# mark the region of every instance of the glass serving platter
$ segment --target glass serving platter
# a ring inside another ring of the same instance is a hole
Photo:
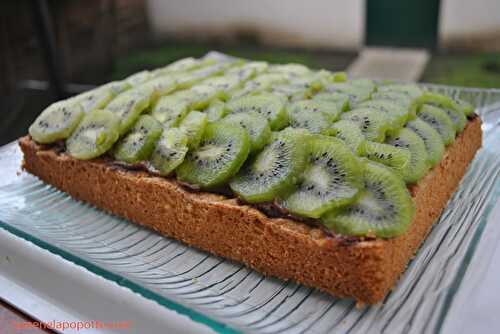
[[[295,283],[266,277],[241,265],[189,247],[122,219],[103,212],[76,200],[20,170],[22,157],[16,142],[0,147],[0,227],[136,292],[166,307],[187,315],[221,333],[247,332],[252,333],[362,333],[437,332],[441,329],[458,292],[469,264],[488,222],[487,217],[500,193],[500,90],[484,90],[431,85],[424,85],[429,88],[468,100],[477,106],[476,112],[482,117],[484,134],[483,145],[446,209],[393,291],[387,296],[382,304],[358,309],[353,300],[339,299]]]

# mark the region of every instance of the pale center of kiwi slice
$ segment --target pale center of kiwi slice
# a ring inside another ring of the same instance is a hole
[[[322,189],[327,189],[330,183],[331,183],[331,179],[330,174],[326,171],[324,167],[320,165],[314,165],[304,171],[304,176],[305,180],[306,180],[318,187]]]
[[[255,171],[259,173],[263,173],[272,169],[276,161],[276,156],[273,154],[263,154],[259,155],[253,167]]]
[[[382,205],[381,204],[381,203],[372,192],[365,191],[361,196],[358,204],[360,208],[362,208],[368,211],[373,216],[378,216],[383,214],[386,209],[386,207]]]
[[[196,152],[196,154],[200,159],[205,160],[209,160],[216,159],[220,156],[224,154],[226,147],[224,146],[218,146],[211,144],[207,144],[199,148]]]
[[[107,134],[103,133],[103,128],[101,127],[97,127],[99,128],[90,128],[86,130],[82,133],[82,140],[92,143],[100,144],[101,143],[105,140]]]

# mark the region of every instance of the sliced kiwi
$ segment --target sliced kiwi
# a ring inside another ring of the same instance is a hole
[[[291,127],[301,129],[306,129],[314,134],[329,134],[332,123],[335,119],[329,114],[320,110],[317,105],[319,101],[307,100],[296,102],[289,106],[288,110],[289,123]]]
[[[171,76],[176,80],[177,88],[182,89],[189,88],[195,84],[196,84],[203,80],[216,75],[222,74],[231,64],[216,64],[218,63],[205,67],[200,68],[186,73],[176,73]]]
[[[393,135],[388,137],[386,141],[389,144],[399,148],[405,148],[409,150],[411,154],[410,163],[403,169],[401,174],[405,182],[410,183],[414,183],[420,180],[427,172],[429,168],[427,149],[423,140],[412,130],[408,128],[403,128]]]
[[[465,115],[467,117],[468,117],[472,116],[474,112],[474,108],[472,104],[469,103],[469,102],[462,99],[456,98],[453,99],[455,103],[457,108],[461,110]]]
[[[252,80],[248,82],[245,86],[247,88],[252,88],[257,90],[262,89],[266,90],[267,89],[268,89],[273,85],[285,83],[289,80],[288,79],[285,75],[276,73],[264,73],[257,76]]]
[[[322,222],[329,228],[340,234],[354,236],[363,236],[388,238],[397,236],[405,232],[411,222],[414,211],[414,206],[413,201],[406,186],[399,176],[383,165],[373,162],[367,162],[363,169],[363,181],[365,188],[355,202],[345,207],[334,209],[326,213],[322,218]]]
[[[141,84],[144,83],[152,78],[152,76],[151,72],[150,72],[146,70],[139,72],[132,75],[123,80],[132,86],[136,86]]]
[[[394,103],[390,100],[371,100],[359,104],[358,108],[365,108],[374,109],[386,114],[391,120],[390,127],[394,131],[404,126],[409,118],[409,109],[403,107],[399,105]]]
[[[305,89],[300,86],[289,85],[291,84],[285,84],[273,85],[270,91],[272,94],[281,96],[290,101],[296,101],[305,99],[309,97],[309,90]]]
[[[409,149],[388,144],[368,141],[366,142],[364,155],[370,160],[380,163],[392,168],[396,171],[401,175],[405,169],[407,169],[411,161],[411,153]]]
[[[216,77],[203,81],[203,85],[213,87],[215,92],[219,94],[220,98],[224,100],[228,100],[232,95],[241,85],[242,79],[237,75],[228,75],[224,76]]]
[[[388,130],[390,129],[390,120],[388,116],[384,114],[368,108],[364,108],[360,109],[356,109],[342,114],[341,117],[343,119],[352,121],[356,123],[364,135],[368,140],[378,142],[382,142],[384,139]]]
[[[306,159],[306,150],[308,138],[303,132],[286,129],[275,135],[272,142],[268,145],[257,155],[245,164],[245,165],[235,178],[230,182],[230,186],[237,196],[247,202],[252,203],[272,201],[277,198],[283,197],[290,193],[301,180],[301,175],[305,167]]]
[[[227,114],[227,110],[226,106],[224,102],[220,100],[213,100],[210,104],[205,110],[205,112],[207,115],[208,122],[211,123],[218,121],[223,118]]]
[[[423,104],[419,109],[417,116],[424,121],[437,131],[440,135],[445,145],[451,144],[454,140],[456,133],[454,125],[452,121],[446,113],[441,109],[431,105]]]
[[[168,128],[177,126],[187,114],[189,110],[188,103],[184,100],[172,95],[168,95],[159,98],[157,102],[152,106],[151,114],[155,119],[162,123],[164,127]]]
[[[104,108],[116,95],[116,91],[110,86],[105,85],[92,90],[81,94],[76,96],[72,99],[81,104],[84,112],[87,113],[95,110]]]
[[[247,113],[238,113],[229,115],[223,119],[223,122],[231,126],[240,126],[245,129],[248,133],[250,141],[250,152],[256,152],[262,149],[266,145],[268,144],[271,137],[271,130],[268,121],[263,117],[257,114]]]
[[[433,166],[440,162],[444,154],[445,148],[443,141],[441,137],[437,131],[432,127],[421,119],[417,118],[417,119],[411,121],[406,124],[406,127],[414,131],[424,142],[428,155],[428,161],[430,166]]]
[[[188,137],[183,131],[177,128],[172,128],[164,131],[163,132],[159,140],[158,140],[149,160],[155,171],[164,176],[168,175],[183,162],[188,150]]]
[[[336,103],[331,101],[325,100],[302,100],[291,104],[287,109],[293,113],[301,112],[305,114],[316,113],[320,113],[326,115],[330,121],[335,121],[339,119],[342,112],[340,106]]]
[[[402,92],[396,91],[378,91],[372,94],[372,98],[373,100],[380,99],[389,100],[393,101],[393,102],[401,105],[408,106],[411,104],[414,99],[410,96],[409,95]]]
[[[189,108],[199,110],[206,108],[213,100],[220,99],[223,95],[222,91],[217,88],[218,87],[202,84],[193,86],[193,87],[187,90],[180,91],[173,94],[174,97],[184,101],[188,104]]]
[[[252,68],[247,68],[244,66],[240,66],[242,67],[235,67],[228,70],[225,74],[225,76],[228,76],[237,78],[240,86],[242,86],[244,82],[245,82],[255,77],[256,73],[256,70]],[[239,88],[232,90],[230,94],[229,93],[229,98],[233,96],[234,92]]]
[[[321,79],[314,75],[310,75],[301,77],[291,78],[286,84],[287,86],[297,91],[302,93],[307,99],[312,96],[323,88],[324,84],[322,83]]]
[[[201,141],[203,134],[208,123],[208,119],[206,114],[198,111],[191,111],[180,123],[179,127],[186,135],[188,139],[188,146],[191,150],[197,148]]]
[[[416,118],[416,111],[418,107],[417,99],[413,98],[410,96],[401,92],[393,91],[387,91],[383,92],[376,92],[372,94],[372,100],[388,100],[397,105],[407,110],[409,120]]]
[[[267,71],[269,67],[269,65],[267,62],[261,61],[250,61],[242,66],[241,68],[244,69],[251,69],[255,71],[255,73],[259,74],[263,73]]]
[[[178,60],[162,68],[157,70],[158,73],[162,75],[166,74],[179,73],[179,72],[183,73],[197,69],[201,67],[214,64],[216,62],[212,59],[197,59],[190,57]]]
[[[243,82],[253,78],[257,75],[262,73],[266,71],[269,66],[267,62],[258,62],[248,62],[241,66],[235,67],[228,70],[225,74],[230,75],[234,75],[239,78],[241,82]]]
[[[330,129],[331,130],[329,134],[343,141],[352,151],[355,155],[361,156],[365,154],[365,149],[366,141],[365,137],[361,131],[356,123],[348,120],[341,120],[334,123],[333,124]]]
[[[108,90],[112,93],[111,94],[115,96],[131,88],[131,85],[127,82],[123,80],[124,81],[113,81],[103,85],[97,89]]]
[[[110,111],[98,109],[87,113],[77,127],[66,141],[66,148],[69,155],[82,160],[86,160],[98,157],[109,150],[118,139],[120,134],[120,118],[114,113]]]
[[[350,102],[349,95],[342,93],[334,93],[322,92],[313,96],[312,100],[324,100],[328,101],[333,102],[337,105],[337,107],[341,112],[345,112],[346,111],[350,108]]]
[[[152,117],[148,115],[142,115],[137,121],[127,135],[118,141],[114,149],[113,155],[118,160],[130,163],[136,163],[142,161],[147,160],[151,154],[155,146],[155,144],[162,132],[162,125]]]
[[[134,124],[137,120],[141,114],[149,105],[150,101],[150,97],[144,95],[137,91],[127,91],[117,96],[115,99],[114,99],[107,105],[106,110],[110,111],[114,113],[119,117],[120,121],[120,125],[119,130],[121,136],[128,131]]]
[[[388,92],[397,92],[402,93],[410,97],[411,98],[417,98],[421,96],[424,92],[423,90],[416,85],[412,84],[391,84],[387,85],[383,85],[378,87],[378,91],[383,93]]]
[[[144,91],[148,89],[152,91],[149,95],[151,95],[152,103],[161,96],[168,94],[174,91],[177,87],[176,81],[170,77],[166,76],[161,76],[154,79],[148,81],[136,87]]]
[[[287,113],[285,107],[285,100],[279,97],[268,94],[260,94],[258,95],[246,96],[229,101],[226,105],[229,113],[256,113],[266,118],[269,122],[272,130],[277,130],[281,129],[287,125],[288,119]]]
[[[73,100],[67,100],[54,103],[45,109],[36,119],[29,129],[29,133],[34,140],[39,143],[51,143],[69,137],[85,115],[81,104]]]
[[[308,148],[307,165],[303,173],[303,179],[298,188],[283,200],[280,204],[293,214],[307,217],[318,218],[327,211],[337,207],[346,205],[352,202],[362,186],[361,181],[361,170],[359,161],[353,154],[349,148],[340,140],[332,137],[316,136],[311,138]]]
[[[273,65],[273,66],[269,68],[269,72],[272,73],[278,73],[283,74],[288,77],[294,77],[303,76],[309,74],[310,74],[311,70],[307,67],[301,64],[291,63],[287,64],[279,65]]]
[[[348,82],[353,86],[358,87],[362,87],[367,90],[372,92],[376,90],[376,85],[374,81],[369,79],[355,79]]]
[[[464,128],[467,121],[466,116],[464,112],[453,99],[445,95],[430,92],[426,92],[419,97],[418,102],[424,104],[429,104],[440,108],[446,112],[446,113],[452,121],[456,132],[461,132]]]
[[[371,89],[366,87],[353,85],[349,82],[343,82],[339,83],[333,83],[326,86],[324,88],[325,91],[331,93],[336,93],[334,92],[346,94],[349,96],[350,104],[355,105],[367,100],[370,99],[372,91]]]
[[[184,161],[176,170],[177,176],[182,181],[199,186],[204,189],[208,189],[223,185],[233,176],[237,173],[249,154],[250,146],[250,141],[246,130],[240,127],[229,127],[225,124],[220,122],[210,124],[206,127],[204,135],[199,147],[195,150],[189,151]]]

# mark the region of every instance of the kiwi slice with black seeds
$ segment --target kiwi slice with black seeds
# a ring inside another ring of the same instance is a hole
[[[277,73],[285,75],[287,77],[296,77],[303,76],[307,75],[311,73],[311,70],[307,67],[301,64],[291,63],[287,64],[281,65],[274,65],[269,68],[269,72],[272,73]]]
[[[364,189],[354,202],[348,206],[334,209],[326,213],[321,219],[324,225],[331,229],[336,233],[352,236],[362,236],[388,238],[394,237],[405,232],[410,224],[414,213],[414,204],[410,194],[405,184],[398,175],[383,165],[373,162],[367,162],[363,168],[363,175],[362,180],[364,184]]]
[[[312,97],[312,100],[316,100],[323,101],[323,100],[335,103],[336,104],[338,109],[342,112],[349,110],[350,106],[350,102],[349,95],[342,93],[336,93],[320,92]]]
[[[372,93],[371,89],[366,87],[353,85],[349,82],[344,82],[340,83],[333,83],[328,85],[324,87],[324,91],[330,93],[334,93],[336,92],[346,94],[349,96],[350,104],[355,105],[370,99]]]
[[[138,91],[130,90],[132,91],[127,91],[119,95],[115,98],[107,105],[106,110],[110,111],[116,114],[120,120],[119,133],[122,135],[129,131],[139,117],[146,109],[150,103],[150,97],[142,94]]]
[[[199,111],[191,111],[180,123],[179,127],[186,135],[188,139],[188,146],[191,150],[197,148],[201,141],[206,127],[208,123],[208,119],[206,114]]]
[[[369,79],[355,79],[348,82],[353,86],[358,87],[362,87],[367,90],[373,92],[376,90],[376,85],[374,81]]]
[[[193,87],[187,90],[180,91],[173,94],[174,97],[184,101],[188,104],[189,108],[199,110],[205,109],[213,100],[219,99],[223,96],[223,92],[217,88],[218,87],[202,84],[193,86]]]
[[[400,128],[403,127],[409,118],[409,110],[399,105],[394,103],[390,100],[372,100],[361,103],[357,108],[367,108],[377,110],[386,114],[390,118],[391,122],[390,127],[391,127],[390,131],[395,131]]]
[[[204,81],[202,85],[213,87],[215,90],[215,92],[218,92],[219,96],[222,100],[228,100],[236,90],[240,87],[242,83],[242,79],[237,75],[224,75],[226,76],[215,77]]]
[[[211,123],[218,121],[224,117],[225,117],[228,111],[224,102],[220,100],[213,100],[208,107],[204,111],[207,115],[208,122]]]
[[[417,116],[437,131],[440,135],[445,145],[451,144],[454,140],[456,133],[455,127],[452,121],[446,113],[441,109],[437,107],[430,105],[424,104],[419,108]]]
[[[337,103],[331,101],[325,100],[303,100],[290,104],[288,107],[289,113],[304,113],[302,114],[320,113],[326,115],[329,121],[333,122],[338,120],[342,111],[340,107]]]
[[[461,132],[464,128],[467,121],[466,116],[464,112],[460,106],[451,98],[445,95],[430,92],[426,92],[418,98],[419,103],[433,105],[444,110],[453,123],[456,132]]]
[[[240,126],[245,129],[248,133],[250,141],[250,152],[256,152],[261,150],[264,146],[268,144],[271,137],[271,130],[268,121],[263,117],[257,114],[249,113],[238,113],[229,115],[223,119],[223,122],[231,126]]]
[[[132,75],[126,78],[124,81],[131,85],[133,87],[141,84],[144,83],[152,78],[152,76],[151,72],[150,72],[146,70],[139,72]]]
[[[85,116],[70,136],[66,141],[66,148],[69,155],[82,160],[86,160],[95,158],[103,154],[109,150],[118,139],[120,134],[120,118],[113,112],[106,110],[95,110],[86,114]]]
[[[390,124],[391,122],[389,117],[383,113],[378,112],[375,110],[367,108],[361,108],[346,112],[341,115],[341,119],[349,120],[355,122],[358,126],[367,140],[378,142],[382,142],[385,138],[387,132],[390,128]]]
[[[81,94],[76,96],[70,99],[81,104],[84,112],[87,113],[99,109],[106,107],[111,100],[116,96],[116,90],[109,86],[105,85]]]
[[[166,95],[176,90],[177,86],[176,81],[170,77],[166,76],[161,76],[154,79],[148,81],[136,87],[137,91],[141,91],[145,92],[145,95],[150,95],[150,103],[154,103],[160,96]]]
[[[288,110],[289,123],[292,128],[305,129],[309,131],[313,134],[329,134],[331,125],[335,119],[331,114],[321,111],[319,105],[318,101],[306,100],[293,103],[289,106]]]
[[[207,125],[202,141],[197,149],[189,151],[183,162],[176,170],[177,177],[182,181],[198,186],[204,189],[209,189],[226,184],[228,180],[237,173],[249,154],[250,148],[250,141],[246,130],[240,127],[228,127],[224,122],[218,122]]]
[[[164,127],[169,128],[178,126],[181,121],[187,114],[189,110],[188,103],[184,100],[173,95],[168,95],[159,98],[157,102],[153,106],[151,111],[151,115],[163,125]]]
[[[359,156],[364,156],[365,152],[366,139],[356,123],[348,120],[341,120],[332,124],[329,134],[341,140],[351,149],[353,153]]]
[[[100,89],[104,90],[108,90],[112,93],[111,94],[115,96],[127,90],[132,87],[129,83],[123,80],[124,81],[116,81],[110,82],[99,87],[97,88]]]
[[[389,144],[399,148],[405,148],[409,150],[411,154],[410,163],[401,171],[401,175],[406,183],[414,183],[420,180],[427,172],[429,168],[427,149],[423,140],[412,130],[408,128],[403,128],[393,135],[388,137],[386,141]]]
[[[257,76],[251,80],[246,82],[243,88],[237,90],[232,94],[231,99],[232,100],[238,99],[242,97],[260,94],[269,91],[274,86],[282,84],[286,84],[289,80],[283,74],[273,73],[264,73]]]
[[[214,64],[209,66],[196,69],[187,73],[178,73],[171,75],[176,81],[177,87],[180,89],[184,89],[189,88],[207,78],[221,74],[228,68],[232,65],[229,64]]]
[[[474,112],[474,108],[472,104],[467,101],[464,100],[459,98],[453,98],[454,101],[456,105],[456,108],[460,109],[465,115],[466,117],[470,117],[472,116]]]
[[[303,173],[303,179],[296,190],[289,195],[280,204],[292,213],[301,216],[313,218],[318,218],[327,211],[351,203],[362,187],[360,161],[356,158],[348,147],[340,140],[332,137],[318,136],[314,136],[309,140],[307,159],[307,166]]]
[[[308,136],[301,131],[287,129],[273,135],[273,141],[252,159],[248,161],[235,178],[231,181],[229,185],[236,195],[245,201],[251,203],[267,202],[285,196],[292,191],[301,180],[302,173],[305,167],[306,161],[306,148],[309,140]]]
[[[411,162],[411,153],[409,149],[402,147],[397,147],[393,145],[382,143],[367,141],[365,145],[365,149],[364,156],[370,160],[376,162],[381,163],[393,169],[401,175],[408,167]]]
[[[407,110],[408,119],[411,120],[416,118],[416,112],[418,108],[418,104],[417,99],[410,96],[401,92],[387,91],[385,92],[376,92],[372,94],[372,100],[387,100]]]
[[[36,119],[29,129],[29,133],[34,140],[39,143],[49,143],[68,138],[78,125],[84,116],[82,105],[74,100],[66,100],[58,102],[52,104],[43,111]]]
[[[175,73],[185,73],[209,65],[213,65],[216,61],[212,59],[196,59],[192,57],[182,59],[178,60],[166,66],[155,71],[155,75],[163,75]]]
[[[417,118],[417,119],[411,121],[406,124],[406,127],[414,131],[424,142],[428,155],[428,161],[430,166],[433,166],[440,162],[444,154],[445,150],[444,142],[438,132],[432,127],[421,119]]]
[[[301,87],[295,86],[288,84],[282,84],[278,85],[274,85],[270,90],[270,91],[273,95],[277,95],[281,96],[290,101],[295,101],[302,100],[308,98],[309,94],[309,91]]]
[[[379,86],[377,90],[382,93],[389,92],[398,92],[406,95],[413,99],[415,98],[419,98],[424,92],[421,88],[416,85],[412,84],[388,84],[390,85],[385,85]]]
[[[183,131],[177,128],[171,128],[164,131],[156,144],[149,161],[156,172],[165,176],[170,174],[183,162],[188,151],[188,137]]]
[[[160,123],[152,117],[148,115],[142,115],[137,121],[130,131],[126,135],[126,136],[119,140],[115,146],[113,155],[117,160],[129,163],[137,163],[148,159],[154,149],[156,141],[157,141],[161,134],[163,129]]]
[[[268,94],[260,94],[258,95],[246,96],[229,101],[226,105],[229,113],[256,113],[264,117],[268,120],[272,130],[279,130],[286,126],[288,122],[288,116],[285,107],[285,100],[279,97]]]

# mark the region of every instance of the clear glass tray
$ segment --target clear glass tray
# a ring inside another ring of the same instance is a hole
[[[15,142],[0,148],[0,227],[5,229],[115,282],[209,326],[220,333],[242,332],[261,333],[347,333],[406,332],[427,333],[439,331],[458,292],[462,287],[462,279],[487,223],[487,216],[500,191],[500,90],[467,89],[427,85],[431,89],[467,99],[476,105],[483,121],[484,139],[483,145],[449,205],[394,290],[387,297],[382,305],[356,309],[354,301],[336,298],[298,284],[265,277],[241,265],[197,250],[79,202],[25,172],[20,172],[21,154]]]

